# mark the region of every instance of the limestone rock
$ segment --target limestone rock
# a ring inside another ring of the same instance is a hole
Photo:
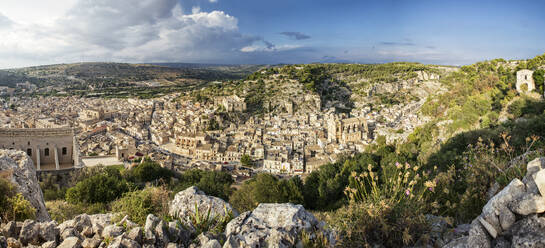
[[[127,237],[128,238],[137,242],[140,243],[142,242],[142,228],[138,227],[134,227],[128,232]]]
[[[60,248],[80,248],[81,246],[81,241],[79,238],[75,237],[70,237],[66,239],[57,247]]]
[[[14,238],[10,237],[8,238],[7,239],[7,243],[8,247],[13,248],[20,248],[24,246],[21,243],[21,242]]]
[[[545,247],[545,218],[539,217],[533,215],[517,222],[513,225],[512,242],[512,247]]]
[[[19,235],[19,239],[23,245],[33,244],[37,244],[39,241],[39,231],[40,225],[33,220],[25,220],[22,227]]]
[[[31,204],[36,210],[36,220],[41,221],[50,221],[51,219],[46,209],[42,192],[36,176],[36,170],[30,157],[23,151],[7,150],[0,149],[0,171],[5,171],[9,173],[8,179],[16,186],[18,192],[20,192]]]
[[[42,248],[53,248],[57,247],[57,245],[55,241],[50,241],[43,243],[41,247]]]
[[[7,240],[4,236],[0,236],[0,248],[7,248]]]
[[[234,216],[238,216],[238,213],[230,204],[219,198],[207,195],[196,187],[192,186],[183,191],[177,193],[169,206],[169,211],[170,215],[179,217],[183,221],[185,225],[191,225],[190,216],[195,215],[195,207],[196,205],[200,213],[207,213],[210,208],[210,217],[213,218],[216,216],[224,216],[230,211]]]
[[[532,194],[528,194],[526,195],[525,195],[518,201],[511,202],[509,205],[511,210],[516,213],[524,216],[537,213],[541,213],[545,212],[545,197],[539,196],[541,195]]]
[[[17,225],[15,221],[11,221],[2,226],[2,232],[7,238],[11,237],[17,239],[20,231],[21,230],[17,228]]]
[[[123,228],[119,226],[113,225],[109,225],[105,227],[102,233],[102,237],[105,238],[114,238],[122,234],[123,232]]]
[[[506,215],[510,215],[505,212],[510,210],[506,208],[508,204],[522,197],[526,193],[525,189],[525,185],[519,179],[514,179],[510,184],[489,200],[487,204],[483,208],[481,216],[490,226],[484,225],[490,233],[495,233],[497,234],[503,231],[498,214],[502,212]]]
[[[96,238],[86,238],[82,243],[82,247],[85,248],[98,248],[102,241],[100,239]]]
[[[491,246],[487,231],[485,229],[480,223],[478,220],[474,220],[471,225],[471,227],[467,241],[467,245],[468,247],[483,248],[490,248]]]
[[[271,243],[275,247],[290,247],[295,245],[299,234],[303,231],[311,232],[320,228],[319,223],[313,215],[305,210],[302,205],[287,204],[260,204],[255,210],[246,212],[242,214],[228,223],[226,229],[225,233],[227,240],[224,247],[238,247],[239,245],[243,247],[261,247]]]

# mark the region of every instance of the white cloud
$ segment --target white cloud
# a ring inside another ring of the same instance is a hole
[[[18,0],[2,0],[0,8],[5,16],[0,15],[0,67],[14,67],[41,64],[83,61],[94,61],[144,62],[153,61],[162,62],[185,61],[213,61],[220,57],[235,57],[245,48],[264,39],[240,33],[237,19],[221,11],[203,12],[198,8],[185,15],[178,0],[92,0],[44,0],[40,1]],[[39,14],[31,18],[25,16],[24,8],[18,8],[32,1],[41,6],[48,3],[52,6],[46,8],[51,15]],[[267,49],[280,49],[269,43]],[[56,4],[60,1],[66,5]]]
[[[209,0],[210,3],[217,3],[219,1],[217,0]]]

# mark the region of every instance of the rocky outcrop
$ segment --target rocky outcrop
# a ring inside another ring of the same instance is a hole
[[[224,216],[231,212],[236,217],[238,213],[230,204],[219,198],[207,195],[196,187],[192,186],[183,191],[177,193],[169,206],[169,215],[180,218],[184,223],[186,225],[191,225],[190,216],[194,216],[196,211],[197,206],[199,213],[207,213],[210,208],[210,218],[214,218],[217,216]]]
[[[494,247],[545,247],[545,218],[538,215],[545,212],[545,158],[537,158],[527,164],[527,174],[522,180],[516,179],[512,180],[506,187],[493,197],[488,202],[483,208],[481,215],[476,218],[471,224],[471,229],[467,236],[457,239],[449,243],[444,247],[479,247],[483,248]]]
[[[328,233],[323,228],[323,223],[321,223],[310,213],[305,210],[303,206],[290,204],[260,204],[256,209],[244,213],[239,216],[228,223],[225,233],[227,240],[223,247],[226,248],[249,247],[292,247],[296,245],[300,239],[300,236],[303,231],[309,234],[319,232]],[[334,240],[330,238],[330,241]]]
[[[12,182],[16,187],[18,192],[21,192],[25,199],[29,201],[36,210],[36,219],[39,221],[47,221],[51,220],[45,206],[42,192],[36,176],[36,170],[30,157],[25,153],[21,151],[9,150],[0,150],[0,175]]]
[[[184,218],[194,215],[194,209],[195,203],[204,215],[209,209],[212,216],[223,217],[226,210],[236,212],[229,204],[219,198],[208,196],[193,186],[177,194],[174,200],[170,203],[171,213],[181,217],[169,222],[150,213],[147,217],[144,226],[140,226],[134,223],[126,216],[119,221],[114,221],[120,217],[113,214],[103,214],[91,215],[83,214],[59,224],[53,221],[49,222],[39,222],[32,220],[5,223],[0,228],[0,248],[7,247],[30,247],[34,246],[49,247],[122,247],[132,248],[147,247],[167,247],[171,248],[186,247],[206,247],[210,248],[231,247],[286,247],[301,246],[301,238],[304,231],[309,239],[315,239],[318,234],[329,239],[329,244],[334,245],[333,233],[324,228],[324,223],[317,221],[315,217],[300,205],[287,204],[260,204],[255,210],[246,212],[230,221],[225,228],[225,232],[209,231],[201,229],[202,233],[198,234],[192,226],[183,224]]]

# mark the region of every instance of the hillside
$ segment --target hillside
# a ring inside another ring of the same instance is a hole
[[[54,95],[58,92],[64,92],[71,95],[88,95],[118,97],[125,97],[132,95],[149,97],[156,96],[165,92],[181,91],[197,87],[211,81],[217,81],[240,79],[257,70],[261,66],[217,66],[213,65],[199,66],[177,66],[142,64],[104,63],[79,63],[75,64],[67,64],[51,65],[5,70],[0,70],[0,86],[5,86],[16,88],[16,84],[28,82],[37,88],[30,91],[31,94]],[[24,93],[18,87],[16,93]]]

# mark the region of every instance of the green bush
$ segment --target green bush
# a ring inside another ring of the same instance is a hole
[[[201,190],[207,194],[221,198],[227,201],[233,191],[231,187],[234,181],[229,173],[218,171],[189,170],[180,175],[179,182],[175,185],[173,185],[173,192],[175,193],[186,189],[191,186],[197,186]]]
[[[45,201],[46,208],[52,219],[60,223],[72,219],[76,216],[85,213],[90,215],[95,214],[104,213],[108,211],[107,205],[103,203],[85,204],[72,204],[62,200],[57,200],[53,201]]]
[[[148,187],[143,190],[130,192],[124,194],[123,197],[117,200],[112,203],[112,210],[129,216],[131,220],[139,224],[143,225],[145,222],[148,214],[153,214],[160,217],[166,217],[168,214],[168,205],[170,201],[169,196],[169,192],[165,189],[161,187]]]
[[[154,182],[161,181],[167,184],[174,175],[172,171],[168,169],[161,167],[158,163],[154,162],[147,158],[146,158],[144,162],[138,165],[134,168],[130,170],[125,171],[124,176],[130,181],[137,183]]]
[[[254,209],[260,203],[284,203],[288,202],[300,204],[304,203],[303,192],[303,183],[297,176],[286,180],[285,179],[281,180],[270,174],[258,174],[257,176],[247,181],[236,191],[230,196],[230,203],[237,209],[242,212]]]
[[[0,216],[3,221],[15,220],[16,221],[22,221],[26,219],[34,219],[36,212],[35,208],[31,205],[29,201],[25,199],[21,193],[17,193],[14,186],[8,181],[4,179],[0,178]]]
[[[109,169],[107,168],[101,173],[90,177],[79,182],[75,186],[68,189],[66,195],[66,199],[69,203],[76,204],[108,203],[116,199],[124,193],[127,192],[133,188],[126,180],[122,178],[120,172],[114,168],[115,169]]]

